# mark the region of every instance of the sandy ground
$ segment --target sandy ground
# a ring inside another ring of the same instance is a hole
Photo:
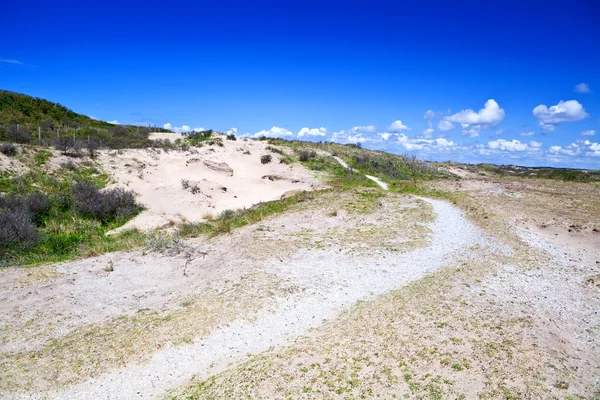
[[[437,188],[468,196],[470,205],[480,209],[480,214],[498,217],[510,225],[512,230],[524,230],[535,234],[557,246],[571,248],[579,252],[588,262],[600,264],[600,183],[589,183],[566,182],[543,179],[503,178],[477,175],[461,169],[456,170],[468,174],[468,178],[457,181],[446,181],[434,183]]]
[[[347,246],[317,247],[301,248],[307,245],[304,240],[298,241],[300,248],[273,259],[262,253],[259,263],[254,263],[251,258],[220,254],[209,257],[215,264],[206,265],[207,259],[197,260],[202,264],[190,264],[188,277],[175,273],[167,261],[131,255],[138,265],[128,263],[109,273],[101,271],[106,259],[87,260],[87,271],[81,281],[68,284],[77,270],[79,275],[86,270],[81,262],[68,263],[57,270],[65,276],[53,282],[54,293],[62,288],[70,292],[59,297],[72,298],[79,296],[81,301],[68,300],[53,312],[63,314],[60,310],[74,308],[87,309],[99,320],[130,307],[155,307],[175,295],[174,288],[189,284],[179,296],[200,289],[207,281],[214,285],[222,285],[223,280],[240,282],[236,275],[256,271],[259,265],[264,274],[272,276],[293,290],[268,307],[258,310],[251,318],[232,321],[224,328],[190,344],[166,348],[144,363],[131,365],[73,387],[65,392],[48,395],[52,398],[130,398],[138,396],[153,397],[160,395],[166,390],[185,382],[192,376],[205,377],[227,366],[228,362],[243,360],[248,354],[261,352],[273,346],[289,343],[308,329],[317,326],[351,306],[358,300],[371,298],[419,278],[439,267],[459,249],[482,241],[481,233],[464,219],[461,214],[447,203],[431,200],[417,201],[395,196],[389,207],[403,207],[408,211],[419,211],[429,203],[437,217],[430,227],[431,231],[430,246],[407,252],[377,251],[372,255],[357,256]],[[286,235],[293,238],[299,233],[290,219],[300,222],[306,217],[302,214],[277,218],[265,226],[264,242],[274,244],[272,231],[283,225],[293,227]],[[339,229],[339,218],[350,219],[348,214],[331,217],[332,222],[320,227],[312,223],[313,229]],[[383,209],[358,219],[357,223],[368,226],[370,217],[379,220],[378,215],[387,215]],[[35,314],[35,299],[19,311]],[[101,294],[106,279],[119,286]],[[228,267],[209,273],[219,261]],[[450,234],[457,225],[461,227],[461,234]],[[116,259],[115,265],[125,264],[125,259]],[[207,246],[202,249],[212,255],[212,247]],[[120,310],[105,305],[119,303]],[[245,269],[231,264],[247,263]],[[142,280],[139,268],[147,270]],[[83,316],[75,315],[73,319],[81,322]],[[95,289],[85,281],[96,282]],[[12,340],[9,350],[15,350],[15,344]],[[128,293],[127,300],[117,294]],[[32,347],[31,343],[22,342],[22,346]],[[35,290],[43,297],[49,294]],[[415,217],[419,220],[428,220],[422,216]],[[14,303],[8,300],[2,304]],[[17,288],[13,292],[23,292]]]
[[[457,195],[448,202],[388,194],[378,189],[320,193],[286,213],[219,237],[176,241],[130,253],[116,253],[34,269],[11,268],[0,271],[0,398],[171,398],[454,398],[551,398],[594,398],[600,396],[600,267],[596,231],[598,224],[598,185],[468,175],[463,180],[432,183]],[[165,153],[140,153],[153,163]],[[105,155],[105,169],[116,156]],[[132,158],[129,165],[141,165]]]
[[[149,229],[166,226],[183,221],[198,222],[208,214],[215,215],[224,210],[248,208],[260,202],[280,199],[284,193],[294,190],[313,190],[325,187],[300,165],[288,165],[281,163],[279,155],[268,151],[266,142],[250,140],[223,140],[224,147],[213,145],[181,151],[154,149],[111,151],[102,151],[99,158],[105,171],[111,174],[112,186],[118,186],[133,190],[139,194],[138,201],[146,207],[145,211],[116,231],[122,231],[130,228]],[[178,134],[152,134],[153,138],[176,140]],[[272,155],[272,162],[263,165],[260,158],[264,155]],[[187,180],[188,188],[183,187],[182,180]]]

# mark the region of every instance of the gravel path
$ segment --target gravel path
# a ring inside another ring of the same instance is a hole
[[[72,387],[65,391],[42,397],[61,399],[123,399],[160,397],[168,389],[184,384],[194,375],[199,379],[203,379],[226,368],[229,363],[243,361],[250,354],[257,354],[275,346],[288,344],[309,329],[318,326],[326,319],[334,318],[360,300],[372,298],[409,283],[441,267],[456,251],[484,241],[482,233],[463,217],[462,213],[448,203],[436,200],[422,199],[432,206],[437,218],[431,225],[432,233],[432,243],[429,247],[402,254],[387,253],[377,254],[367,258],[357,259],[333,249],[324,251],[307,251],[286,263],[270,266],[274,272],[307,288],[281,300],[275,307],[259,311],[253,320],[240,320],[218,330],[206,339],[191,344],[167,348],[159,352],[148,362],[123,368]]]

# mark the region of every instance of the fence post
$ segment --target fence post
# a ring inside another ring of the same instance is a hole
[[[38,141],[41,142],[41,129],[38,125]]]

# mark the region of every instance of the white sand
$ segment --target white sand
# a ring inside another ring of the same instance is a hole
[[[258,354],[274,346],[288,344],[309,329],[320,325],[324,319],[334,318],[341,311],[346,310],[358,300],[370,298],[407,284],[441,267],[455,252],[477,243],[482,244],[486,241],[482,233],[463,217],[462,213],[449,204],[438,200],[422,199],[433,207],[438,219],[431,225],[433,233],[432,246],[401,255],[379,254],[360,262],[333,249],[317,252],[310,250],[300,252],[292,259],[283,264],[276,262],[270,267],[278,275],[283,275],[302,286],[308,288],[283,300],[275,307],[259,311],[252,320],[238,320],[212,334],[208,338],[191,344],[168,348],[158,353],[147,363],[135,364],[74,386],[62,392],[48,394],[48,398],[67,399],[107,399],[155,398],[163,395],[165,390],[183,384],[193,375],[202,379],[225,368],[229,362],[238,362],[245,359],[248,354]]]
[[[316,180],[309,171],[300,165],[287,165],[280,162],[281,156],[266,149],[269,144],[263,141],[245,140],[230,141],[223,138],[224,148],[215,145],[198,148],[192,148],[188,151],[169,151],[146,149],[134,149],[102,152],[100,159],[106,171],[112,175],[112,183],[109,187],[119,186],[132,190],[139,194],[138,201],[146,207],[145,211],[119,229],[119,231],[131,228],[150,229],[184,221],[200,221],[208,213],[215,215],[226,209],[238,209],[251,207],[257,203],[280,199],[284,193],[294,190],[310,190],[321,189],[326,187]],[[233,170],[232,174],[213,170],[204,162],[224,163]],[[181,136],[176,134],[155,133],[150,138],[175,140]],[[188,180],[190,185],[199,188],[195,193],[182,187],[182,179]],[[260,157],[268,154],[272,155],[272,163],[261,164]],[[265,176],[274,176],[279,179],[269,179]]]

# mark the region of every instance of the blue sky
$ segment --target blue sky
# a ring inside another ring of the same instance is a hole
[[[0,6],[0,88],[53,100],[95,118],[123,123],[166,125],[178,129],[210,128],[243,136],[268,135],[302,139],[361,143],[364,147],[417,155],[426,159],[600,168],[600,5],[593,0],[554,1],[350,2],[307,1],[297,2],[238,1],[200,2],[113,2],[37,1],[4,0]]]

